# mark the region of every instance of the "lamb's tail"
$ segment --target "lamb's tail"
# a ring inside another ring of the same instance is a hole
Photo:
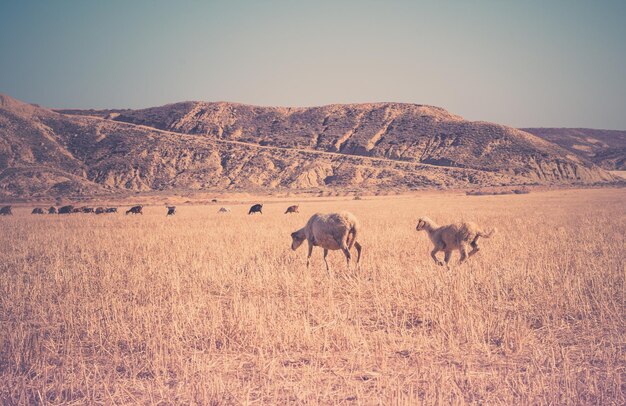
[[[477,234],[477,237],[480,237],[489,238],[494,234],[497,232],[497,228],[493,228],[487,233],[483,231],[479,231]]]

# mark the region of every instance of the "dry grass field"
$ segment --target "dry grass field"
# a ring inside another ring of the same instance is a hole
[[[267,202],[263,215],[247,216],[248,205],[231,205],[232,213],[217,215],[218,205],[178,206],[178,215],[166,219],[164,206],[147,206],[144,216],[107,215],[31,216],[29,207],[18,207],[13,217],[0,217],[0,404],[420,404],[624,404],[626,400],[626,286],[625,281],[626,189],[535,191],[529,195],[465,196],[460,193],[432,193],[358,200],[301,201],[301,214],[283,215],[292,200]],[[314,211],[351,210],[361,220],[360,240],[364,247],[361,270],[346,270],[342,253],[335,251],[328,254],[334,276],[326,276],[321,249],[315,248],[310,273],[305,268],[306,245],[292,253],[290,233],[303,225]],[[486,228],[498,227],[496,236],[481,240],[482,250],[463,265],[444,270],[432,263],[428,235],[414,231],[418,216],[427,215],[442,224],[459,219],[471,220]]]

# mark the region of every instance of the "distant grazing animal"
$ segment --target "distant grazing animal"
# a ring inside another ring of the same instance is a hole
[[[48,214],[57,214],[57,210],[56,207],[52,206],[49,208],[48,209]]]
[[[176,207],[174,206],[168,206],[167,209],[168,209],[167,214],[167,216],[174,215],[175,215],[176,211]]]
[[[69,214],[74,212],[74,207],[71,205],[66,205],[68,206],[63,206],[58,209],[58,214]]]
[[[357,267],[359,263],[362,251],[362,247],[356,240],[359,227],[356,217],[351,213],[345,212],[324,214],[318,213],[314,214],[308,221],[304,227],[292,233],[292,250],[296,250],[306,239],[308,243],[307,270],[309,267],[310,259],[314,245],[324,248],[324,261],[326,265],[326,269],[329,274],[329,266],[326,258],[329,250],[337,250],[341,249],[346,257],[348,267],[349,269],[351,257],[350,251],[354,245],[357,251]]]
[[[118,209],[115,207],[108,207],[110,208],[106,208],[105,211],[107,213],[117,213]]]
[[[443,262],[436,258],[436,254],[440,251],[444,251],[445,255],[444,260],[447,267],[453,250],[459,250],[461,255],[460,263],[462,263],[468,258],[477,253],[480,249],[477,242],[480,237],[490,238],[496,232],[495,228],[487,233],[483,231],[473,222],[462,222],[443,226],[439,226],[433,221],[427,217],[423,217],[418,220],[416,228],[417,232],[425,229],[434,245],[431,256],[437,265],[444,266]],[[467,252],[468,245],[472,247],[471,252]]]
[[[41,208],[34,208],[31,213],[32,214],[45,214],[43,209]]]
[[[212,199],[211,201],[212,203],[216,203],[219,201],[216,199]]]
[[[297,205],[291,205],[293,206],[289,206],[286,211],[285,214],[290,213],[299,213],[299,206]]]
[[[143,206],[139,205],[138,206],[134,206],[125,212],[126,215],[131,214],[143,214],[142,211]]]
[[[80,213],[82,212],[82,208],[74,208],[72,211],[72,213]]]
[[[95,212],[94,208],[88,207],[82,207],[81,209],[82,213],[93,213]]]
[[[95,214],[103,214],[105,213],[105,209],[102,207],[97,207],[95,210]]]
[[[222,207],[221,207],[218,212],[219,213],[227,213],[231,212],[230,208]]]
[[[0,215],[6,216],[7,215],[12,215],[12,210],[11,206],[5,206],[1,208],[0,209]]]
[[[263,204],[256,204],[252,206],[251,207],[248,214],[258,213],[262,214],[262,210]]]

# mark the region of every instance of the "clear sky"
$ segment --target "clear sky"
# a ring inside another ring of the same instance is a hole
[[[519,127],[526,126],[586,127],[626,130],[626,0],[606,1],[549,0],[377,1],[360,0],[310,1],[138,1],[64,1],[0,0],[0,91],[22,100],[56,108],[139,108],[187,100],[228,101],[262,105],[309,106],[337,103],[390,101],[437,105],[471,120],[486,120]]]

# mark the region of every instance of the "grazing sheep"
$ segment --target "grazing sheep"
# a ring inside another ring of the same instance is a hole
[[[308,243],[307,270],[309,267],[313,246],[321,246],[324,250],[324,260],[327,272],[330,275],[328,262],[326,258],[329,250],[337,250],[341,249],[346,257],[348,267],[349,269],[351,257],[350,251],[353,245],[357,248],[357,267],[360,261],[362,247],[356,240],[359,226],[356,217],[352,214],[347,212],[325,214],[317,213],[310,218],[304,227],[292,233],[292,250],[296,250],[306,239]]]
[[[431,256],[437,265],[444,266],[443,262],[437,259],[436,254],[440,251],[444,251],[445,255],[444,260],[447,267],[453,250],[459,250],[461,255],[460,262],[461,264],[469,257],[477,253],[479,249],[477,242],[479,237],[489,238],[496,232],[495,228],[488,233],[484,232],[474,222],[464,222],[442,226],[440,227],[428,217],[423,217],[418,220],[416,231],[426,230],[429,236],[434,245]],[[472,247],[471,252],[467,252],[468,244]]]
[[[299,213],[299,206],[297,205],[291,205],[293,206],[289,206],[286,211],[285,214],[290,213]]]
[[[218,200],[214,198],[214,199],[211,200],[211,203],[217,203],[218,201]]]
[[[218,212],[219,213],[227,213],[231,212],[231,208],[221,207]]]
[[[262,214],[262,210],[263,204],[256,204],[252,206],[251,207],[248,214],[258,213]]]
[[[43,214],[41,215],[45,214],[43,209],[41,208],[34,208],[31,213],[32,214]]]
[[[102,207],[97,207],[95,210],[95,214],[103,214],[105,213],[105,209]]]
[[[88,207],[82,207],[81,210],[82,213],[93,213],[95,212],[94,208]]]
[[[138,206],[134,206],[125,212],[126,215],[131,214],[143,214],[142,210],[143,206],[139,205]]]
[[[68,206],[63,206],[58,210],[58,214],[70,214],[74,212],[74,207],[71,205],[66,205]]]
[[[57,210],[56,207],[52,206],[49,208],[48,209],[48,214],[57,214]]]
[[[167,216],[175,215],[176,209],[176,207],[174,206],[168,206],[167,209],[168,209],[167,214]]]
[[[110,207],[105,209],[105,213],[117,213],[118,210],[117,207]]]
[[[13,215],[11,206],[5,206],[1,208],[0,209],[0,215],[6,216],[7,215]]]

